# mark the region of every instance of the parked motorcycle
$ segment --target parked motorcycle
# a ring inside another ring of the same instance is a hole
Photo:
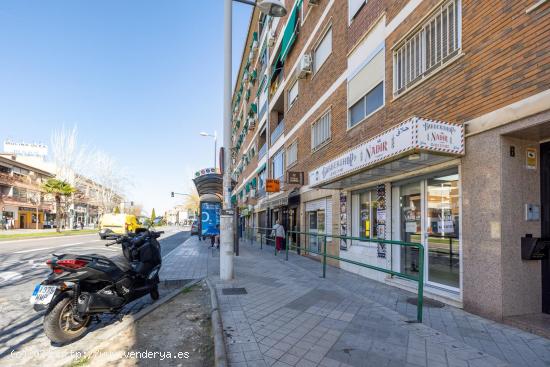
[[[46,310],[43,323],[45,333],[52,342],[63,344],[74,341],[86,332],[93,316],[104,313],[117,313],[127,304],[148,294],[155,300],[159,299],[158,283],[162,259],[160,245],[157,239],[165,232],[142,229],[134,235],[124,236],[104,246],[122,244],[122,254],[111,258],[96,254],[83,255],[67,254],[56,255],[46,262],[52,271],[46,280],[36,286],[30,299],[35,311]]]

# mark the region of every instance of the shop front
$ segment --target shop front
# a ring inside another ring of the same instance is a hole
[[[339,257],[417,276],[420,269],[418,249],[383,244],[369,240],[382,239],[420,243],[424,245],[425,253],[424,275],[426,292],[432,296],[454,304],[461,303],[461,201],[460,158],[464,153],[464,131],[462,125],[424,119],[414,117],[371,139],[309,173],[310,187],[338,190],[338,199],[329,201],[340,203],[336,215],[332,214],[332,206],[311,203],[306,203],[307,227],[310,232],[324,230],[327,234],[326,213],[330,207],[330,216],[337,219],[332,223],[340,235],[351,236],[361,240],[340,240]],[[412,290],[414,286],[412,282],[340,261],[340,267],[366,277]]]
[[[39,208],[40,209],[28,207],[19,207],[17,217],[18,217],[17,228],[24,229],[36,229],[34,228],[42,229],[44,224],[44,210]]]

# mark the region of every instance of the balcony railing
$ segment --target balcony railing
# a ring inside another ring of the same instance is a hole
[[[258,154],[258,158],[259,160],[263,158],[266,155],[267,151],[267,143],[264,143],[262,147],[259,150]]]
[[[271,145],[272,145],[277,141],[284,131],[284,126],[285,128],[284,121],[285,120],[281,120],[277,126],[273,131],[271,135],[270,140]]]

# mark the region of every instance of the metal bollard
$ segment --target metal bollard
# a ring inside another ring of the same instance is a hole
[[[327,245],[326,236],[324,236],[323,253],[323,278],[326,278],[326,270],[327,256],[326,258],[327,252]]]

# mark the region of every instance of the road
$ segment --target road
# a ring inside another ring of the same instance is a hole
[[[100,240],[97,234],[66,237],[32,239],[8,241],[0,241],[0,365],[14,365],[45,360],[37,354],[54,350],[58,353],[63,350],[70,354],[79,348],[79,344],[92,342],[98,332],[91,332],[79,341],[70,345],[61,348],[51,347],[42,329],[42,318],[43,314],[34,312],[29,302],[29,298],[36,284],[40,283],[50,271],[44,263],[54,253],[68,253],[85,254],[94,253],[107,256],[111,256],[121,253],[119,246],[105,247],[108,240]],[[189,232],[176,227],[166,229],[160,240],[163,258],[189,237]],[[122,314],[135,313],[151,302],[149,297],[144,297],[126,307]],[[101,322],[93,327],[93,330],[107,328],[120,318],[112,316],[102,317]],[[12,359],[14,350],[22,353],[15,360]],[[29,357],[33,352],[35,357]]]

